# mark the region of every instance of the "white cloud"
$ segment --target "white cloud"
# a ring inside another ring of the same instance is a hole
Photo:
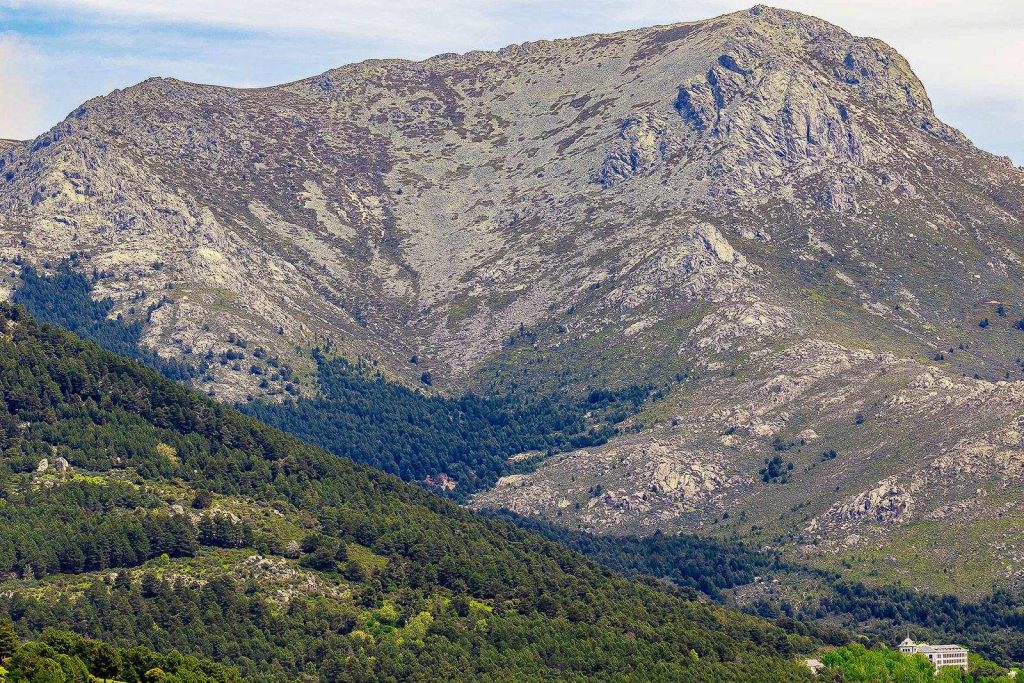
[[[38,54],[23,40],[13,34],[0,34],[0,138],[20,139],[32,137],[39,132],[43,101],[37,90],[41,85],[38,78]]]

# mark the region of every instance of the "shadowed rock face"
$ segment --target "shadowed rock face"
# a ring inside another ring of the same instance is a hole
[[[792,485],[764,488],[758,472],[775,436],[787,437],[813,427],[826,441],[837,412],[824,398],[810,410],[781,407],[793,389],[786,380],[764,391],[794,349],[825,348],[840,363],[833,378],[813,381],[825,393],[850,385],[879,402],[893,389],[880,371],[891,362],[916,378],[940,354],[934,373],[948,380],[1019,378],[1022,310],[1024,173],[976,147],[934,116],[926,91],[903,58],[879,40],[857,37],[814,17],[761,6],[706,21],[508,47],[416,62],[371,60],[270,89],[236,90],[157,79],[88,102],[37,140],[0,147],[0,254],[38,264],[85,251],[87,268],[101,272],[96,294],[116,299],[115,314],[145,321],[146,341],[166,356],[221,352],[233,333],[299,366],[308,347],[328,339],[346,355],[368,357],[396,378],[413,383],[426,370],[442,390],[616,386],[637,382],[670,385],[669,398],[640,418],[641,428],[655,429],[674,411],[693,420],[695,433],[663,442],[668,454],[622,441],[642,483],[613,496],[615,514],[590,506],[595,526],[703,528],[729,504],[770,499],[748,515],[758,519],[777,503],[772,525],[803,530],[817,515],[820,528],[928,515],[928,497],[901,480],[865,509],[861,495],[959,440],[977,437],[976,426],[953,418],[956,434],[931,442],[920,414],[906,424],[852,437],[847,449],[881,463],[821,484],[815,468],[804,490],[821,496],[791,515]],[[256,392],[258,377],[217,365],[208,387],[233,400]],[[719,443],[727,422],[690,410],[713,388],[721,410],[744,416],[735,447]],[[807,357],[788,372],[799,387],[822,370]],[[1007,393],[996,414],[1009,420],[1019,407]],[[912,445],[894,437],[897,428],[921,434]],[[504,489],[529,497],[530,481]],[[587,468],[596,484],[613,469]],[[648,500],[623,504],[644,487]]]

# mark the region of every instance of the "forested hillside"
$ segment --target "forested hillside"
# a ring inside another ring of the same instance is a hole
[[[0,606],[26,635],[52,628],[73,629],[121,648],[142,645],[164,653],[175,649],[239,668],[248,680],[283,681],[306,675],[325,680],[489,679],[544,680],[803,680],[810,676],[794,658],[817,644],[794,625],[789,632],[762,620],[688,599],[685,595],[623,579],[573,553],[508,524],[488,522],[421,489],[314,448],[56,328],[39,325],[19,308],[3,307],[0,328],[0,387],[6,404],[0,414],[2,488],[0,552]]]
[[[446,483],[457,498],[492,485],[503,474],[529,470],[544,454],[603,444],[618,431],[616,427],[649,393],[640,387],[618,392],[593,391],[583,399],[569,396],[524,397],[518,396],[481,397],[471,394],[456,399],[425,395],[377,376],[369,377],[350,366],[345,358],[329,360],[317,353],[319,397],[288,399],[281,403],[262,401],[240,404],[239,410],[327,450],[397,475],[408,481],[431,481],[442,491]],[[533,457],[510,461],[511,456],[532,453]]]
[[[94,301],[91,296],[93,281],[100,276],[96,272],[91,281],[74,268],[82,266],[77,255],[57,265],[50,275],[29,266],[23,267],[13,298],[14,302],[23,305],[40,321],[59,325],[120,355],[139,360],[153,367],[171,379],[186,380],[200,375],[205,369],[204,361],[190,362],[163,358],[141,344],[142,326],[141,321],[124,322],[119,318],[109,319],[114,303],[108,299]]]
[[[629,392],[593,392],[579,404],[550,398],[528,401],[522,397],[486,398],[470,395],[457,399],[426,395],[370,374],[342,359],[316,352],[319,395],[313,398],[292,397],[281,404],[262,400],[240,406],[244,412],[333,452],[414,481],[437,480],[442,472],[451,477],[456,488],[439,491],[458,499],[504,474],[529,468],[532,461],[508,462],[508,455],[529,450],[547,451],[602,442],[614,430],[614,425],[646,398],[647,390],[639,388]],[[880,643],[894,643],[909,624],[934,640],[957,640],[1004,663],[1024,660],[1024,638],[1020,630],[1020,596],[1015,592],[999,592],[973,602],[952,596],[923,594],[903,588],[879,588],[844,580],[838,574],[789,562],[737,542],[725,542],[685,535],[603,536],[577,532],[543,521],[504,513],[497,515],[625,575],[659,577],[726,603],[734,600],[731,594],[760,580],[812,586],[814,590],[740,600],[744,609],[771,619],[793,618],[820,623],[819,637],[841,643],[853,631]],[[118,353],[133,357],[179,381],[202,371],[201,363],[218,360],[196,359],[195,369],[177,362],[164,362],[139,344],[138,325],[106,318],[111,302],[91,300],[92,281],[81,273],[82,262],[58,264],[49,275],[26,267],[13,297],[39,318],[74,331]],[[58,511],[76,520],[76,533],[85,550],[83,558],[73,549],[53,569],[45,562],[36,562],[34,572],[105,569],[99,553],[85,539],[101,520],[77,510],[69,501],[95,497],[106,506],[116,499],[144,506],[145,501],[135,489],[118,482],[103,488],[72,481],[36,506],[53,512],[41,521],[34,518],[23,522],[58,536],[60,529],[52,525]],[[164,544],[148,548],[141,560],[174,553],[174,543],[182,543],[191,553],[198,549],[188,524],[176,517],[158,517],[141,520]],[[115,544],[109,556],[112,566],[121,566],[121,555],[133,546],[129,540]],[[46,451],[25,455],[24,467],[32,466]],[[18,570],[22,572],[32,552],[24,545]],[[237,534],[253,533],[240,524]]]
[[[22,642],[10,621],[0,618],[0,683],[89,683],[93,681],[114,679],[128,683],[241,683],[242,679],[237,671],[209,661],[176,653],[160,654],[141,646],[124,649],[117,649],[102,641],[82,637],[74,632],[51,629],[46,629],[38,639]]]

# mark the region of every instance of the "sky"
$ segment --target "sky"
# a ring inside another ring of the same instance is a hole
[[[752,6],[752,0],[315,0],[0,0],[0,138],[29,139],[45,131],[89,98],[156,76],[240,87],[271,85],[310,76],[344,64],[376,57],[426,58],[437,53],[499,48],[513,43],[700,19]],[[927,88],[940,118],[964,131],[979,146],[1024,165],[1024,0],[777,0],[771,4],[820,16],[858,34],[881,38],[905,55]]]

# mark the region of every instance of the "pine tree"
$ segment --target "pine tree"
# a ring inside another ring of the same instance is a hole
[[[107,681],[119,675],[121,666],[119,653],[107,643],[93,640],[85,640],[84,645],[84,655],[88,662],[90,672],[98,678]]]
[[[20,642],[13,625],[13,623],[7,618],[0,620],[0,660],[10,657],[18,649]]]

